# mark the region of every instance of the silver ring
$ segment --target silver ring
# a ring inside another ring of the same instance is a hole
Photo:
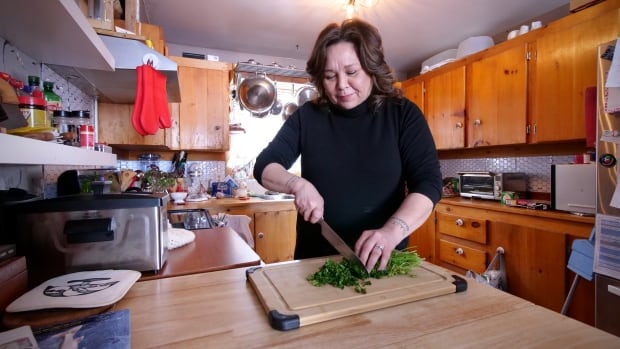
[[[382,251],[384,250],[384,246],[380,244],[377,244],[373,247],[380,249]]]

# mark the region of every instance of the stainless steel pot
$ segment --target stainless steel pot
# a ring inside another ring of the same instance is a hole
[[[238,89],[239,100],[242,106],[243,107],[251,112],[251,113],[260,115],[265,112],[269,112],[277,98],[277,93],[275,85],[270,79],[265,76],[253,76],[242,80]]]
[[[314,86],[310,85],[307,85],[298,90],[297,95],[297,104],[298,106],[302,106],[304,104],[308,101],[312,100],[318,97],[318,91]]]
[[[291,102],[290,102],[286,104],[285,105],[283,109],[282,116],[282,117],[285,122],[296,110],[298,108],[296,104]]]

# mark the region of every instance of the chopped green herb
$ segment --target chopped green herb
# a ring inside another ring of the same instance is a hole
[[[384,277],[389,277],[397,275],[409,275],[413,269],[421,264],[423,259],[418,255],[416,251],[400,251],[396,250],[392,252],[391,257],[385,270],[378,270],[378,263],[369,274],[360,266],[344,258],[339,263],[328,258],[323,265],[316,273],[308,275],[307,280],[311,282],[313,286],[322,286],[328,284],[342,289],[348,286],[353,286],[356,292],[366,294],[366,286],[372,285],[369,277],[377,279]]]

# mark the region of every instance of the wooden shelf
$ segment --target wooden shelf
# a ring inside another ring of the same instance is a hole
[[[104,44],[81,11],[74,0],[32,0],[30,1],[13,1],[0,5],[0,36],[35,60],[47,64],[55,64],[75,67],[108,71],[113,71],[115,66],[114,57]]]

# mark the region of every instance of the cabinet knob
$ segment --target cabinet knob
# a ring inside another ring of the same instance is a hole
[[[463,128],[463,123],[459,121],[459,122],[456,123],[456,128]]]
[[[262,239],[264,237],[264,233],[260,232],[257,234],[257,238],[260,239]]]
[[[458,220],[457,218],[455,222],[457,226],[463,226],[464,224],[463,220],[459,218]]]
[[[476,127],[481,125],[481,120],[479,119],[477,119],[473,121],[474,126],[476,126]]]
[[[463,249],[459,247],[460,248],[456,248],[455,250],[456,254],[461,255],[465,254],[464,253],[464,250]]]
[[[218,125],[213,128],[217,131],[219,131],[221,128],[221,126]]]

